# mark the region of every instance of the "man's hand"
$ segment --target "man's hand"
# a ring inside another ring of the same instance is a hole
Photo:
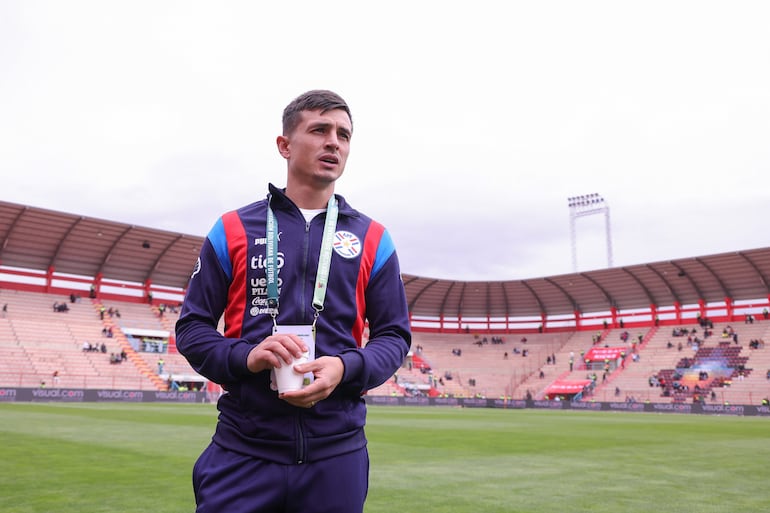
[[[299,358],[304,352],[308,351],[307,345],[297,336],[290,334],[277,334],[266,338],[251,350],[247,358],[247,367],[252,373],[256,373],[265,370],[291,364],[295,358]]]
[[[324,356],[308,363],[295,365],[295,371],[302,373],[312,372],[314,376],[314,380],[312,383],[300,390],[287,392],[278,397],[297,407],[312,408],[318,402],[328,397],[334,390],[341,381],[344,373],[344,364],[341,358],[334,356]]]

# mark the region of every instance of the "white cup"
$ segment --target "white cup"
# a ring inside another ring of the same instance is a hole
[[[299,390],[303,388],[304,378],[304,374],[296,372],[294,369],[294,365],[307,363],[308,359],[308,353],[304,353],[301,357],[295,358],[291,364],[282,363],[281,367],[275,368],[276,383],[279,394],[290,391]]]

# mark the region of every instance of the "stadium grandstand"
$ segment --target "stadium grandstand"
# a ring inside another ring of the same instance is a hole
[[[373,397],[434,399],[440,403],[452,399],[586,403],[737,405],[765,406],[770,392],[770,348],[764,347],[770,333],[770,247],[569,274],[510,281],[458,281],[403,274],[413,330],[412,350],[395,376],[367,395]],[[32,390],[99,391],[100,397],[145,391],[157,394],[196,392],[195,399],[219,394],[219,387],[198,375],[175,349],[174,328],[187,283],[204,238],[0,201],[0,397]]]

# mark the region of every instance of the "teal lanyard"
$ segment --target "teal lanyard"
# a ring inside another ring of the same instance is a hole
[[[316,280],[313,298],[313,306],[315,313],[313,324],[323,309],[328,282],[331,260],[331,256],[339,209],[336,198],[333,194],[328,202]],[[277,267],[278,253],[277,246],[278,240],[278,223],[272,210],[268,204],[266,232],[267,237],[266,252],[266,272],[268,299],[268,305],[275,325],[278,314],[279,306],[279,295],[277,275],[278,271]]]

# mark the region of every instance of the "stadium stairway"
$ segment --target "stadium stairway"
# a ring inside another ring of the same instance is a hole
[[[631,389],[635,390],[634,385],[644,383],[645,377],[649,375],[649,370],[638,362],[633,361],[634,350],[640,355],[640,360],[647,360],[649,355],[647,350],[653,340],[659,339],[658,334],[659,328],[655,326],[648,330],[642,336],[640,332],[641,342],[637,345],[632,343],[628,344],[621,342],[613,345],[627,345],[629,349],[623,362],[609,373],[606,380],[597,380],[597,386],[593,393],[593,397],[602,401],[622,400],[622,398],[633,398],[640,401],[639,394],[631,393]],[[621,398],[615,395],[615,389],[620,390]],[[649,397],[649,394],[642,395],[645,399]],[[619,333],[626,330],[617,330]],[[642,388],[642,392],[647,392]]]
[[[179,354],[175,341],[175,324],[179,317],[178,313],[175,313],[166,308],[164,312],[157,306],[153,305],[151,308],[153,313],[157,316],[160,323],[164,330],[168,331],[170,335],[169,337],[167,350],[169,354]]]

